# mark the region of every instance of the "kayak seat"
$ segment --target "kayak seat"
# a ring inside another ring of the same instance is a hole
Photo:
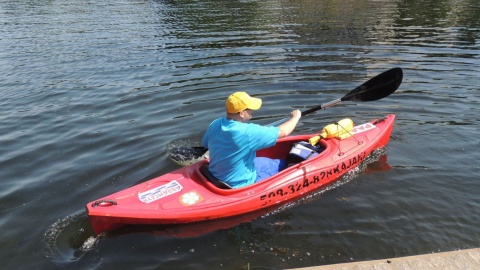
[[[209,166],[207,165],[206,165],[201,168],[201,170],[203,175],[213,184],[217,187],[221,189],[232,189],[232,187],[225,182],[213,176],[209,170]]]

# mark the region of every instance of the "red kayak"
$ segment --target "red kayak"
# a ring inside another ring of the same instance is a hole
[[[207,178],[208,174],[208,159],[196,163],[99,199],[86,205],[91,224],[96,235],[106,231],[113,230],[125,225],[180,224],[224,218],[245,214],[278,205],[304,197],[309,192],[320,189],[329,185],[340,179],[343,175],[359,166],[375,149],[385,147],[389,141],[396,115],[391,114],[367,123],[355,126],[350,132],[351,136],[342,140],[335,138],[319,140],[323,151],[312,157],[286,168],[276,175],[250,186],[234,189],[223,186],[215,180]],[[317,134],[291,136],[279,139],[275,146],[257,152],[257,156],[285,159],[290,153],[294,144],[302,141],[306,141]]]

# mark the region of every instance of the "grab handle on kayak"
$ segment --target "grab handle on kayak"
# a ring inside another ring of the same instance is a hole
[[[101,207],[108,206],[117,205],[117,202],[113,200],[99,200],[92,203],[92,207],[103,206]]]

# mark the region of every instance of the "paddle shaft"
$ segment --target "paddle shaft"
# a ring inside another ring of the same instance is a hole
[[[371,101],[378,100],[390,95],[392,93],[399,87],[403,78],[403,73],[401,68],[393,68],[374,77],[351,91],[341,98],[329,102],[309,109],[301,113],[304,116],[310,114],[319,110],[331,107],[341,103],[344,101]],[[268,126],[277,126],[289,120],[290,116],[272,123]]]
[[[342,102],[342,100],[341,99],[337,99],[330,102],[314,107],[305,111],[301,112],[302,117],[306,115],[310,114],[319,110],[334,106]],[[268,126],[277,126],[289,120],[291,118],[287,117],[272,123],[268,124]]]

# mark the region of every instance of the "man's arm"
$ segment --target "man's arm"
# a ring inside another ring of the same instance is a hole
[[[287,136],[291,134],[295,128],[297,124],[301,117],[301,111],[299,110],[295,110],[291,112],[291,118],[287,121],[278,126],[279,130],[279,133],[278,138],[286,137]]]

